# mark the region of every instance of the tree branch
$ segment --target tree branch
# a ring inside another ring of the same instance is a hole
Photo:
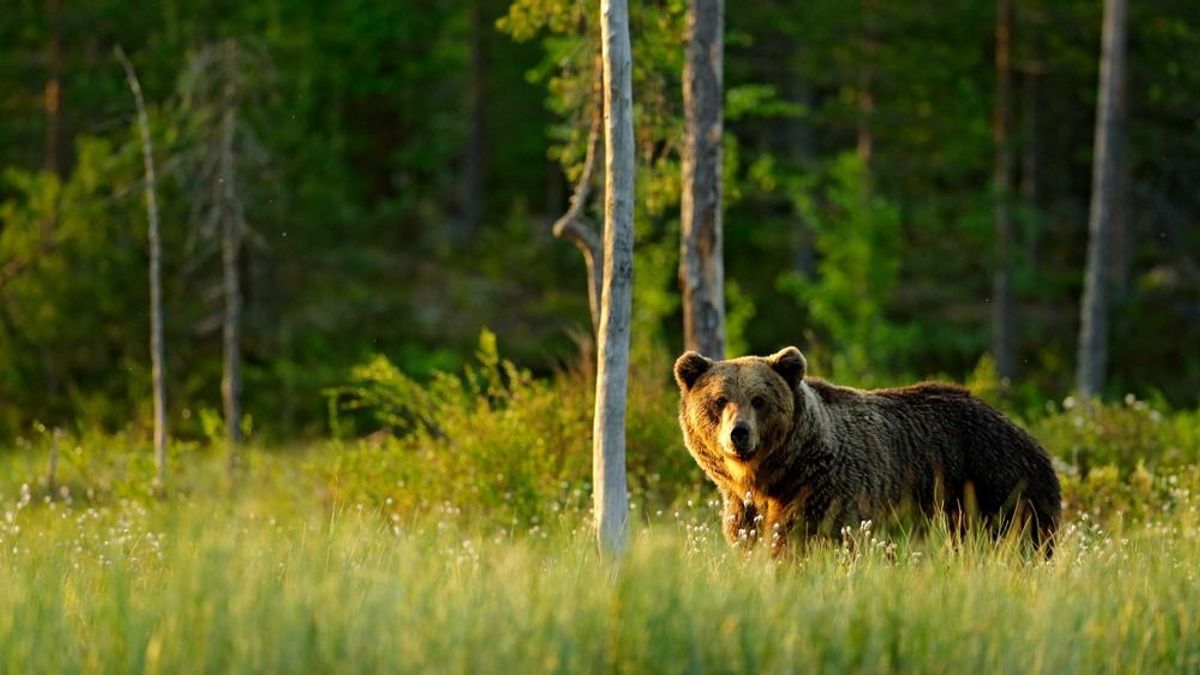
[[[588,296],[594,335],[599,327],[603,258],[602,239],[594,224],[584,214],[592,187],[592,178],[601,155],[602,133],[602,116],[599,102],[592,119],[583,169],[575,187],[568,210],[553,224],[552,231],[556,238],[572,241],[583,255],[589,278]]]

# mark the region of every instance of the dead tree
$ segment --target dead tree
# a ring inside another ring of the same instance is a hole
[[[1077,372],[1077,391],[1083,397],[1095,397],[1103,390],[1106,378],[1108,331],[1110,248],[1118,189],[1119,140],[1122,136],[1125,117],[1120,94],[1124,86],[1125,72],[1126,0],[1105,0],[1104,18],[1094,148],[1092,191],[1089,215],[1089,233],[1084,291],[1081,304],[1081,326],[1079,340]]]
[[[196,168],[192,194],[194,231],[202,239],[217,243],[221,253],[222,339],[224,357],[221,384],[222,399],[231,471],[235,464],[242,439],[241,423],[242,415],[241,342],[243,300],[239,271],[243,242],[252,234],[247,224],[243,196],[245,178],[266,165],[266,156],[245,118],[244,109],[253,96],[256,81],[270,70],[265,56],[233,40],[227,40],[201,50],[189,66],[184,87],[186,107],[195,115],[196,139],[193,163]]]
[[[723,0],[690,0],[687,13],[687,42],[683,76],[683,97],[686,128],[682,161],[680,282],[683,310],[685,348],[715,359],[725,358],[725,321],[723,243],[721,204],[723,33]]]
[[[150,341],[154,426],[153,434],[155,453],[157,487],[165,487],[166,473],[166,414],[163,325],[161,274],[161,253],[158,203],[156,196],[156,177],[149,123],[141,88],[132,64],[119,45],[115,48],[116,56],[124,70],[127,82],[134,99],[140,137],[145,178],[144,189],[148,219],[149,274],[150,304]]]
[[[225,214],[221,221],[222,272],[225,306],[223,325],[223,342],[224,364],[221,388],[225,417],[227,438],[232,454],[242,440],[241,427],[241,364],[240,341],[242,302],[239,274],[239,261],[244,225],[244,211],[236,194],[236,165],[234,159],[234,146],[237,118],[236,79],[228,73],[223,86],[219,169],[220,199]],[[226,42],[224,46],[226,64],[231,60],[232,42]]]
[[[632,61],[627,0],[600,0],[604,94],[605,151],[605,214],[603,280],[598,338],[598,359],[593,440],[593,504],[600,550],[610,555],[619,555],[626,547],[628,505],[625,457],[625,423],[627,399],[633,263],[633,212],[635,160],[632,115]]]
[[[996,372],[1002,383],[1011,381],[1015,375],[1015,307],[1013,285],[1012,257],[1014,230],[1011,205],[1013,192],[1013,167],[1012,60],[1013,0],[997,0],[997,17],[995,29],[995,68],[996,82],[993,125],[994,159],[993,183],[995,255],[993,280],[992,317],[993,330],[992,351],[996,366]]]

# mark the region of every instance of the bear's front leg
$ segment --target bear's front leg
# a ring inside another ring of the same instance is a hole
[[[734,547],[750,550],[762,535],[761,529],[764,517],[751,499],[739,497],[726,491],[722,490],[723,501],[722,524],[726,540]]]
[[[773,558],[781,558],[786,554],[788,547],[788,539],[794,526],[793,517],[783,505],[774,500],[768,500],[765,510],[767,515],[760,528],[760,537],[767,542]]]

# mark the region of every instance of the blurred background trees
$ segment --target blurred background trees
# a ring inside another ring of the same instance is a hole
[[[583,173],[594,115],[599,29],[595,4],[565,0],[432,0],[414,8],[378,0],[133,3],[128,0],[8,0],[0,27],[0,438],[26,432],[33,423],[151,428],[143,171],[133,104],[111,47],[123,44],[141,79],[159,175],[167,383],[174,431],[199,436],[222,407],[225,276],[238,282],[244,411],[231,426],[282,439],[326,432],[325,388],[344,382],[351,368],[383,353],[416,378],[469,361],[483,325],[494,330],[509,357],[541,374],[557,369],[579,352],[572,336],[591,335],[587,274],[576,252],[550,234]],[[966,378],[992,350],[1001,306],[1011,325],[1010,355],[993,353],[1019,404],[1034,406],[1074,388],[1086,254],[1102,18],[1099,2],[1012,0],[1005,62],[997,58],[1004,15],[993,2],[768,1],[725,7],[722,184],[727,353],[766,352],[794,342],[810,353],[815,373],[866,386],[932,374]],[[1111,232],[1107,394],[1160,395],[1177,406],[1195,406],[1200,387],[1200,284],[1200,74],[1188,60],[1200,50],[1200,6],[1189,0],[1151,0],[1129,7],[1124,157],[1128,166]],[[685,123],[683,88],[687,2],[632,2],[637,180],[633,358],[681,350],[683,311],[678,286]],[[237,146],[271,161],[238,167],[237,194],[252,232],[230,262],[186,225],[197,208],[195,150],[203,119],[188,102],[189,63],[230,40],[263,58],[250,75],[270,79],[236,115],[255,143]],[[583,216],[597,223],[595,198],[580,207]]]

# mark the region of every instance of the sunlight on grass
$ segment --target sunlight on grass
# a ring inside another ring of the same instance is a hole
[[[864,528],[782,564],[730,552],[703,523],[711,514],[702,508],[637,532],[629,557],[616,567],[597,560],[586,532],[566,521],[545,538],[447,526],[432,520],[399,525],[375,512],[351,509],[330,515],[273,517],[246,503],[188,502],[162,505],[125,501],[97,508],[38,501],[26,495],[6,500],[0,534],[0,635],[0,670],[7,672],[527,672],[531,670],[571,672],[877,672],[916,669],[935,672],[1193,672],[1200,667],[1200,533],[1194,504],[1172,519],[1117,534],[1085,521],[1068,523],[1055,558],[1048,563],[984,541],[954,543],[937,528],[925,537],[886,541]]]

